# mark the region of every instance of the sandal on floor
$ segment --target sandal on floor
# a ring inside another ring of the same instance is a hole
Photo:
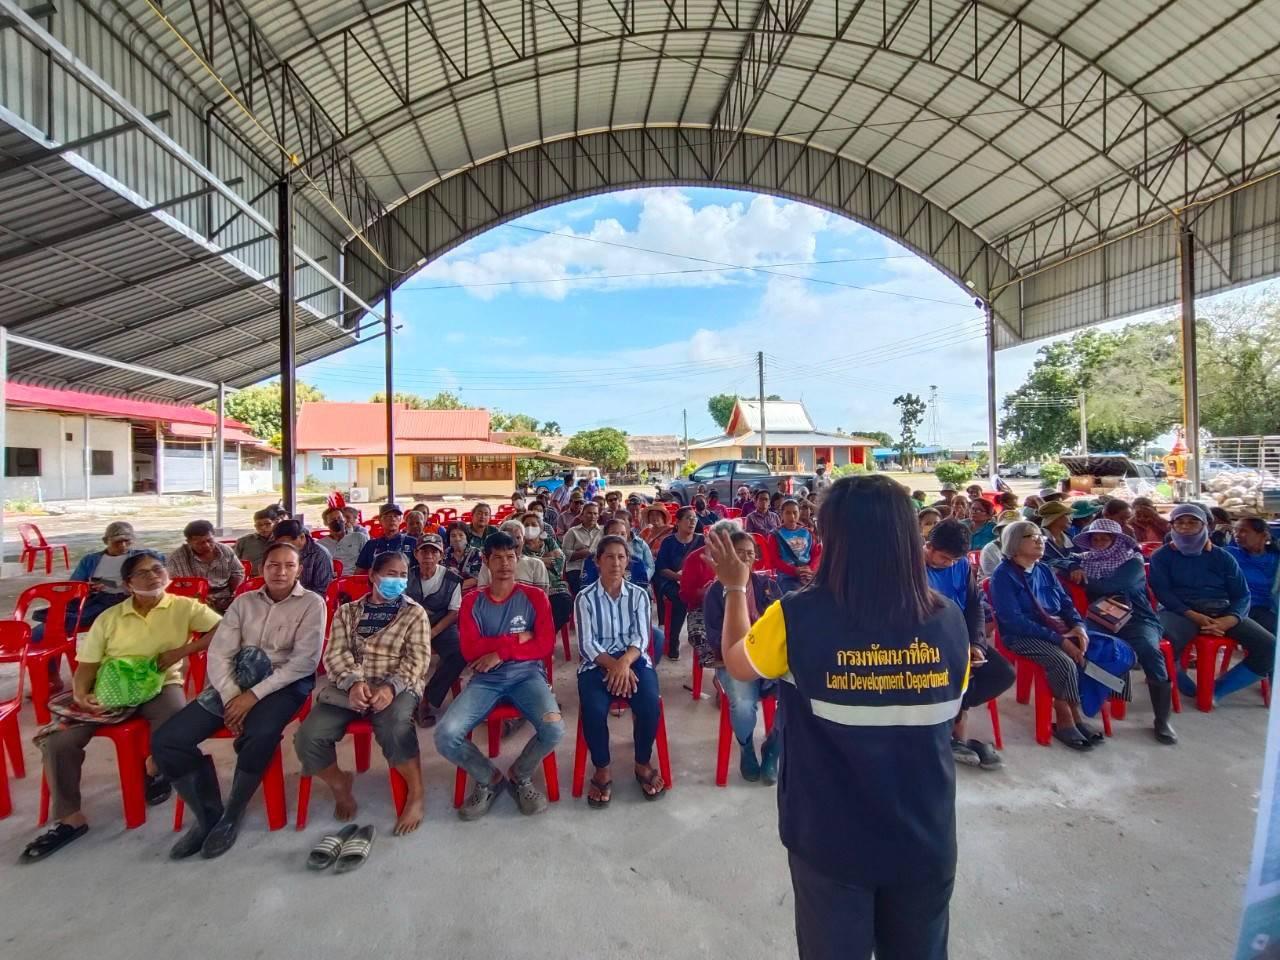
[[[1076,725],[1076,729],[1092,744],[1099,744],[1104,743],[1106,738],[1104,732],[1091,727],[1082,722]]]
[[[592,798],[588,793],[587,801],[590,808],[601,809],[608,806],[611,800],[612,780],[605,782],[601,782],[593,777],[588,785],[596,790],[601,794],[601,798]]]
[[[1073,750],[1082,751],[1092,750],[1092,744],[1075,726],[1064,729],[1055,729],[1052,734],[1054,738]]]
[[[635,775],[637,782],[642,786],[642,794],[647,801],[656,801],[665,793],[666,787],[659,772],[656,768],[650,768],[649,775],[642,775],[638,771]],[[656,788],[655,792],[651,793],[645,787]]]
[[[362,865],[368,858],[373,841],[376,835],[376,826],[368,825],[358,829],[352,837],[343,843],[336,863],[335,872],[340,873],[353,871]]]
[[[89,828],[86,824],[75,827],[60,822],[26,846],[20,857],[20,863],[24,864],[37,862],[51,855],[63,847],[87,833]]]
[[[324,836],[310,851],[307,862],[308,869],[319,871],[325,870],[334,865],[338,858],[344,843],[352,838],[358,829],[357,824],[348,824],[337,833]]]

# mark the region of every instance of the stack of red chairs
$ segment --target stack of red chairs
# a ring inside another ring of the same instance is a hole
[[[0,702],[0,818],[5,818],[13,812],[7,768],[12,767],[14,777],[20,779],[25,778],[25,765],[23,757],[19,716],[23,700],[24,684],[30,640],[30,626],[22,621],[0,621],[0,656],[16,653],[18,666],[18,675],[15,695],[9,699]],[[5,757],[6,752],[9,758],[6,766]]]

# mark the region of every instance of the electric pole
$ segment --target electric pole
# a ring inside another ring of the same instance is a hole
[[[684,458],[687,463],[689,457],[689,445],[687,423],[687,409],[682,409],[683,420],[684,442]]]
[[[758,351],[757,356],[759,392],[760,420],[760,442],[762,459],[768,465],[767,450],[767,434],[765,404],[764,369],[764,356],[763,351]]]
[[[1079,408],[1079,421],[1081,456],[1088,456],[1088,442],[1087,423],[1086,402],[1085,393],[1082,388],[1078,396]]]

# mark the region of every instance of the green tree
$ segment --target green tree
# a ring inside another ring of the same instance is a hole
[[[278,381],[237,390],[227,396],[225,407],[226,415],[249,426],[252,433],[277,447],[281,446],[283,424],[280,388]],[[298,380],[295,391],[295,410],[304,402],[316,402],[325,400],[324,395],[318,388]],[[201,405],[207,410],[216,411],[216,403],[211,401]]]
[[[468,405],[464,404],[456,394],[448,391],[440,391],[433,397],[427,398],[415,393],[395,391],[393,395],[393,402],[405,404],[409,409],[427,409],[442,410],[471,409]],[[385,391],[378,391],[371,396],[370,402],[384,403],[386,395]]]
[[[625,433],[614,428],[601,428],[594,430],[578,432],[566,443],[562,451],[565,455],[587,460],[606,472],[616,472],[626,465],[629,459],[629,451]]]
[[[490,430],[497,432],[528,433],[537,433],[539,423],[537,419],[526,414],[508,414],[496,409],[490,414]]]
[[[942,462],[935,467],[935,474],[940,482],[953,484],[959,487],[972,479],[973,471],[968,467],[962,464],[954,462]]]
[[[901,436],[898,445],[899,461],[904,468],[908,466],[918,442],[916,431],[923,421],[927,405],[918,395],[906,393],[895,398],[892,403],[900,409]]]
[[[1230,436],[1274,434],[1280,421],[1280,291],[1269,291],[1259,296],[1240,296],[1217,300],[1199,312],[1197,338],[1202,427],[1214,435]]]
[[[886,432],[877,430],[853,430],[848,432],[851,436],[861,437],[873,440],[883,447],[891,447],[895,445],[892,436]]]
[[[561,436],[561,428],[557,421],[547,421],[542,424],[539,432],[544,436]]]
[[[516,463],[516,477],[518,482],[525,483],[541,477],[549,476],[559,469],[559,465],[553,461],[538,458],[518,457]],[[541,452],[548,452],[548,447],[544,441],[537,436],[525,433],[511,437],[506,441],[512,445]]]
[[[720,429],[725,430],[731,417],[737,398],[736,394],[718,394],[709,398],[707,404],[710,415]]]

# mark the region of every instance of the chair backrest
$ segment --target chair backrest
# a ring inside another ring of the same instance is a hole
[[[980,570],[981,557],[982,551],[981,549],[967,551],[967,558],[971,567],[976,570]]]
[[[327,613],[325,634],[328,638],[336,611],[341,604],[357,600],[369,593],[371,589],[371,584],[366,574],[362,575],[337,576],[330,582],[326,590],[326,603]]]
[[[756,558],[752,570],[757,571],[772,570],[775,566],[769,537],[759,533],[752,533],[751,536],[756,546]]]
[[[335,578],[343,577],[344,565],[341,560],[335,559],[331,559]]]
[[[7,701],[0,701],[0,705],[8,706],[14,704],[21,705],[24,691],[24,682],[27,671],[26,662],[31,636],[31,628],[29,624],[18,620],[0,621],[0,654],[18,655],[18,665],[17,686],[15,695]]]
[[[458,513],[456,509],[451,507],[446,507],[438,510],[437,512],[442,519],[441,522],[448,522],[457,518]]]
[[[1159,541],[1148,541],[1139,544],[1139,548],[1144,557],[1149,557],[1164,544]]]
[[[248,560],[241,560],[241,562],[244,572],[245,577],[248,578],[252,576],[252,563]]]
[[[1072,581],[1068,578],[1060,578],[1078,612],[1083,617],[1087,616],[1089,608],[1089,602],[1086,590],[1083,586]]]
[[[47,541],[37,525],[29,523],[19,523],[19,530],[24,546],[35,548],[43,547],[47,546]]]
[[[725,507],[725,519],[741,519],[741,509],[736,507]]]
[[[203,603],[207,601],[209,592],[209,583],[206,578],[198,577],[181,576],[172,578],[166,588],[166,592],[172,595],[190,597],[198,600]]]
[[[264,578],[260,577],[248,577],[236,588],[234,596],[236,596],[259,589],[264,586],[265,582]]]
[[[73,602],[78,602],[81,610],[90,593],[90,584],[78,581],[49,581],[28,587],[19,597],[13,610],[12,619],[21,621],[26,619],[32,603],[38,600],[48,604],[46,613],[44,643],[60,643],[67,639],[66,616],[69,605]],[[78,630],[79,619],[77,614],[75,626]]]
[[[314,539],[319,540],[329,535],[329,531],[325,529],[315,529],[310,532],[310,536]]]

